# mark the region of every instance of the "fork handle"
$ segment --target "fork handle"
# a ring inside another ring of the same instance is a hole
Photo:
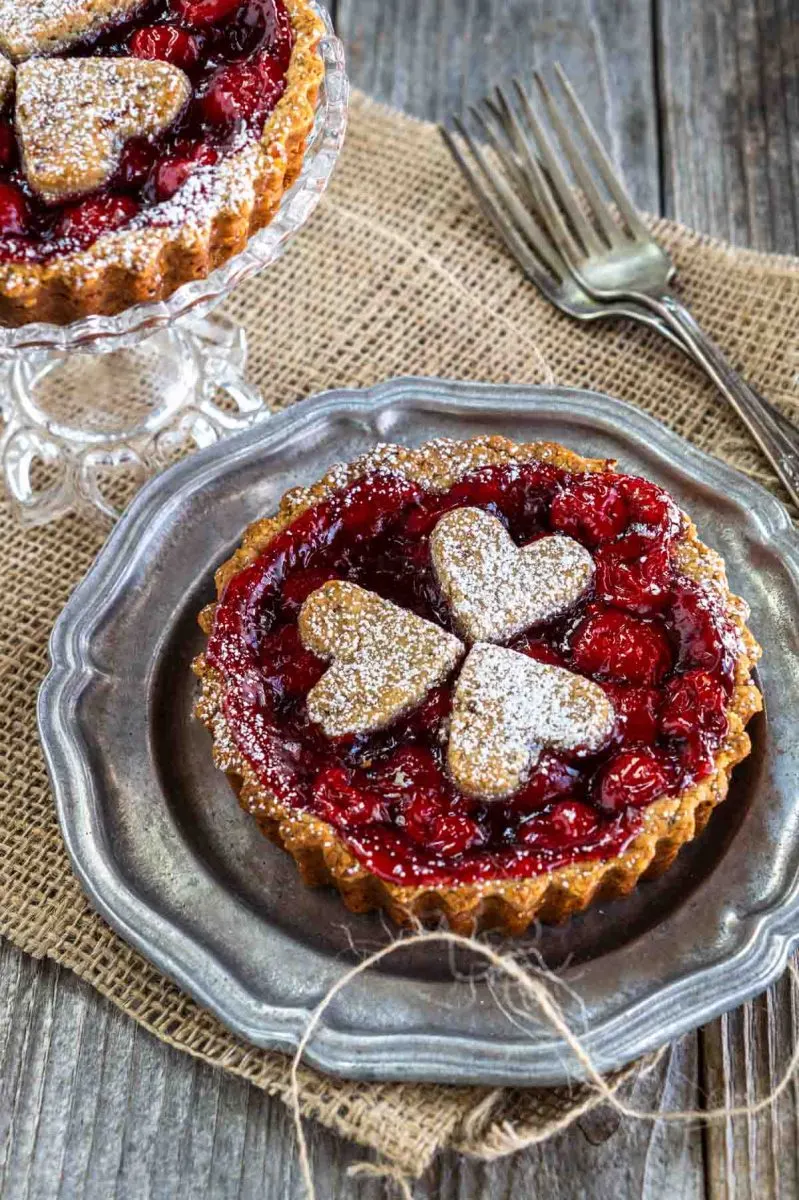
[[[770,463],[794,502],[799,506],[799,453],[795,442],[780,425],[764,399],[736,372],[718,346],[706,335],[685,305],[672,293],[666,292],[659,299],[637,294],[636,299],[655,311],[680,338],[695,360],[715,383],[749,431]]]

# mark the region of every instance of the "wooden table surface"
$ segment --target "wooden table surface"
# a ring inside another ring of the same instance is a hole
[[[741,245],[799,253],[799,5],[796,0],[338,0],[335,14],[355,83],[373,96],[422,117],[441,118],[507,75],[559,60],[574,81],[643,209],[667,214]],[[90,1197],[286,1200],[303,1195],[288,1114],[279,1102],[160,1043],[67,972],[0,944],[0,1195],[6,1198]],[[704,1130],[657,1123],[619,1123],[612,1112],[598,1112],[541,1147],[488,1167],[444,1156],[416,1188],[417,1197],[462,1200],[545,1197],[549,1200],[702,1200],[785,1200],[799,1195],[799,1132],[795,1084],[771,1111]],[[635,1091],[638,1105],[669,1109],[755,1098],[777,1078],[797,1034],[797,1000],[784,980],[763,997],[675,1044],[657,1072]],[[385,1193],[380,1183],[353,1183],[345,1173],[364,1154],[311,1124],[309,1131],[319,1198],[376,1200]]]

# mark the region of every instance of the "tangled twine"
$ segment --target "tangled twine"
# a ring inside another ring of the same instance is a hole
[[[509,954],[500,954],[485,942],[446,931],[420,931],[397,939],[366,957],[341,976],[325,995],[310,1017],[293,1058],[290,1071],[290,1100],[301,1170],[308,1200],[317,1200],[300,1107],[299,1070],[306,1049],[324,1013],[336,997],[355,979],[398,951],[422,944],[441,944],[478,954],[499,974],[518,986],[519,992],[530,1004],[530,1012],[538,1011],[550,1028],[564,1040],[582,1069],[585,1080],[593,1089],[596,1097],[610,1105],[619,1115],[638,1120],[684,1123],[726,1120],[745,1115],[751,1117],[770,1107],[789,1086],[799,1066],[799,1042],[795,1047],[782,1077],[769,1094],[753,1104],[702,1110],[647,1111],[639,1109],[618,1097],[619,1080],[608,1082],[597,1069],[578,1036],[572,1031],[552,990],[553,984],[563,983],[544,968],[533,972],[523,967]],[[349,1168],[349,1175],[378,1177],[395,1182],[404,1200],[412,1200],[412,1191],[407,1177],[399,1169],[386,1164],[364,1162]],[[499,1138],[491,1157],[496,1158],[529,1148],[542,1138],[536,1133],[520,1134],[506,1121],[499,1129]],[[497,1091],[489,1094],[472,1116],[472,1121],[482,1122],[502,1093]],[[547,1129],[547,1137],[574,1121],[575,1113],[568,1113],[558,1125]],[[794,984],[797,979],[797,968],[791,963],[789,968]]]

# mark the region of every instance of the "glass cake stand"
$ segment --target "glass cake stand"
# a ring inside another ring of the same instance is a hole
[[[326,65],[316,117],[299,178],[284,197],[273,221],[250,240],[245,250],[206,278],[181,287],[166,302],[138,305],[113,318],[91,317],[66,326],[36,324],[0,329],[0,411],[4,424],[0,441],[0,457],[5,484],[22,521],[40,525],[76,510],[115,519],[135,486],[189,448],[208,446],[231,432],[247,428],[269,415],[260,392],[245,380],[247,350],[245,330],[213,311],[236,285],[276,262],[316,207],[329,182],[345,137],[349,91],[342,46],[323,7],[313,4],[328,28],[319,48]]]

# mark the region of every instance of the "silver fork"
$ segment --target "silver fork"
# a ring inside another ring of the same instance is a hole
[[[654,240],[638,214],[561,68],[556,67],[568,113],[588,153],[582,153],[563,111],[539,75],[534,76],[550,124],[586,202],[589,216],[581,207],[549,134],[517,79],[513,81],[515,104],[502,88],[469,111],[480,136],[476,138],[460,120],[453,121],[461,141],[444,128],[442,134],[484,212],[527,275],[558,308],[583,321],[625,316],[656,329],[689,355],[710,376],[751,433],[795,503],[799,506],[799,431],[737,374],[670,287],[676,271],[666,251]],[[615,207],[603,197],[600,183]],[[483,142],[494,152],[489,159]]]

